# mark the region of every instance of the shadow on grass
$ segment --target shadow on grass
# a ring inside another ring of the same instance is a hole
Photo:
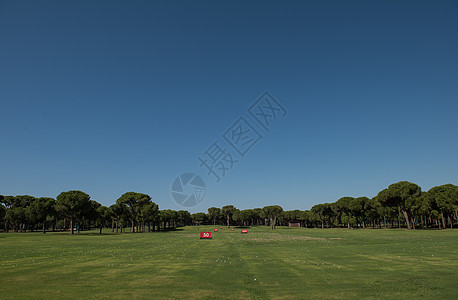
[[[111,235],[130,234],[131,234],[133,233],[129,231],[119,232],[118,233],[114,232],[103,232],[101,235],[98,231],[96,232],[92,231],[90,232],[86,232],[82,231],[78,234],[81,235],[99,236],[102,235]],[[133,234],[137,234],[140,235],[144,234],[145,235],[153,233],[167,232],[172,231],[182,231],[185,229],[177,228],[172,228],[168,229],[162,230],[157,230],[149,232],[134,232]],[[76,232],[75,235],[78,235]]]
[[[165,229],[163,229],[159,231],[154,231],[157,232],[161,232],[176,231],[182,231],[185,229],[179,228],[168,228],[164,230]]]

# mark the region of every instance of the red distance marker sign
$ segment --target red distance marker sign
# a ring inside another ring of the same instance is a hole
[[[234,231],[234,228],[231,228],[231,231]]]
[[[212,239],[212,232],[200,232],[200,239]]]
[[[216,228],[213,230],[216,232],[219,230]]]
[[[243,234],[247,234],[248,232],[248,230],[246,229],[242,229],[241,232]]]

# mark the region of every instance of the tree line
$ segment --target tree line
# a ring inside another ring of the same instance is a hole
[[[72,235],[76,231],[99,228],[101,234],[103,228],[111,227],[112,232],[125,232],[129,226],[131,232],[149,232],[159,230],[166,230],[180,226],[191,225],[191,215],[188,211],[160,210],[158,205],[151,201],[150,195],[133,192],[124,193],[113,205],[107,207],[102,205],[96,201],[91,199],[89,195],[81,191],[68,191],[60,193],[55,199],[47,197],[37,198],[29,195],[9,196],[0,196],[0,220],[3,224],[4,232],[14,231],[19,232],[34,231],[41,230],[44,234],[48,230],[69,230]]]
[[[207,224],[231,226],[243,226],[264,225],[274,229],[279,226],[297,223],[304,227],[330,228],[334,227],[349,228],[406,228],[410,229],[435,227],[439,229],[452,228],[458,220],[458,186],[448,184],[434,187],[427,191],[422,191],[418,185],[405,180],[391,185],[372,198],[364,197],[343,197],[332,203],[323,203],[315,205],[309,210],[296,210],[284,211],[280,205],[272,205],[259,208],[240,210],[233,205],[226,205],[221,208],[213,207],[209,208],[207,213],[203,212],[192,214],[185,210],[159,210],[159,206],[146,194],[131,192],[123,194],[113,205],[106,207],[91,199],[89,195],[81,191],[62,192],[55,199],[46,197],[38,198],[26,195],[20,196],[0,196],[0,220],[4,225],[4,232],[13,231],[19,232],[42,230],[43,234],[48,230],[67,230],[71,232],[99,228],[101,233],[103,228],[111,228],[112,232],[125,232],[127,227],[132,232],[148,232],[160,230],[166,230],[180,226]]]
[[[208,209],[208,214],[200,213],[192,215],[193,220],[198,223],[211,224],[229,224],[246,226],[259,225],[267,225],[274,229],[276,225],[287,225],[291,223],[298,223],[304,227],[328,228],[332,227],[351,228],[366,228],[370,226],[374,228],[406,228],[410,229],[434,227],[440,229],[452,227],[458,220],[458,186],[448,184],[434,187],[427,191],[422,191],[418,185],[405,181],[393,184],[381,191],[374,198],[363,197],[343,197],[332,203],[323,203],[315,205],[309,210],[295,210],[285,211],[278,205],[242,210],[238,210],[232,205],[221,208],[212,207]]]

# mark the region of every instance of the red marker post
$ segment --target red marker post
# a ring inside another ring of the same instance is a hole
[[[248,232],[248,230],[246,229],[242,229],[241,232],[243,234],[247,234]]]
[[[234,228],[231,228],[231,231],[234,231]]]
[[[216,232],[219,230],[216,228],[213,230]]]
[[[200,239],[212,239],[212,232],[200,232]]]

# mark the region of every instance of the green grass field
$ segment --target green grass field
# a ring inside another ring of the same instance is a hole
[[[66,233],[16,233],[0,234],[0,299],[102,298],[121,299],[133,298],[204,299],[278,299],[333,298],[406,298],[416,297],[450,299],[458,299],[458,230],[364,230],[281,228],[272,231],[263,227],[250,228],[248,234],[242,235],[239,228],[232,232],[223,227],[211,240],[199,240],[199,231],[211,231],[214,227],[202,226],[182,228],[172,232],[123,234],[88,232],[73,236]]]

